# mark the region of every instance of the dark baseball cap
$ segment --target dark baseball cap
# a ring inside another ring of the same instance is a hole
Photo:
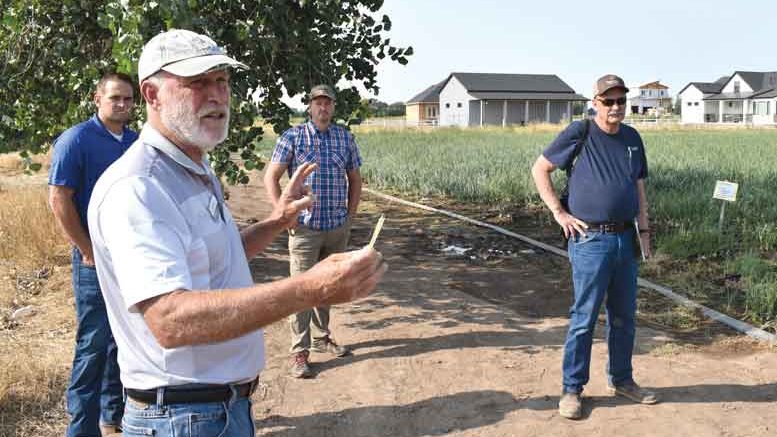
[[[629,90],[625,85],[623,79],[616,75],[612,74],[607,74],[598,79],[594,87],[595,92],[595,96],[601,95],[612,89],[616,88],[620,88],[624,90],[627,94]]]
[[[324,96],[329,98],[332,100],[336,100],[335,93],[331,86],[326,85],[322,84],[321,85],[317,85],[311,88],[308,96],[311,101],[318,97]]]

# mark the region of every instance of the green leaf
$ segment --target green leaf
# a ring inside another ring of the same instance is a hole
[[[379,11],[382,0],[316,1],[241,0],[208,2],[197,0],[148,1],[130,0],[77,0],[47,1],[34,0],[5,2],[0,23],[0,53],[16,53],[16,57],[3,64],[3,73],[0,77],[0,150],[40,150],[59,133],[92,115],[91,92],[103,72],[115,70],[137,76],[137,61],[144,45],[151,37],[170,27],[179,27],[207,33],[234,56],[250,67],[250,72],[233,74],[233,99],[230,135],[226,143],[209,155],[215,171],[232,184],[248,181],[244,170],[259,170],[263,165],[256,157],[256,151],[264,133],[255,120],[279,134],[289,127],[293,111],[282,100],[285,92],[301,95],[315,83],[337,83],[344,78],[371,91],[377,91],[377,63],[388,58],[385,52],[402,64],[413,50],[390,46],[391,19]],[[362,100],[356,90],[347,89],[338,98],[336,118],[348,121]],[[145,107],[139,104],[132,125],[137,128]],[[247,97],[249,90],[259,90],[262,98],[256,103]],[[9,51],[11,42],[19,46]],[[33,21],[37,26],[25,26]]]

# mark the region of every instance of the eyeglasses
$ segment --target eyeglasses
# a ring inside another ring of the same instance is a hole
[[[616,99],[604,98],[597,98],[604,106],[609,107],[613,106],[616,102],[619,106],[621,106],[625,105],[627,101],[627,97],[621,97]]]

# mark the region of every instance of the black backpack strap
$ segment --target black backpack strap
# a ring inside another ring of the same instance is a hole
[[[574,150],[571,158],[570,163],[566,169],[567,180],[571,177],[572,171],[579,155],[581,153],[588,136],[591,122],[590,118],[585,118],[583,122],[584,124],[584,128],[583,135],[576,141]]]
[[[590,118],[585,118],[583,122],[584,124],[584,128],[583,135],[577,139],[573,153],[569,164],[565,169],[566,175],[567,177],[565,185],[559,197],[561,203],[564,210],[569,211],[568,203],[569,193],[569,183],[575,163],[583,148],[589,134],[591,121]]]

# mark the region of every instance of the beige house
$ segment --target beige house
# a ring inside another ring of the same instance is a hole
[[[427,88],[406,102],[406,121],[408,125],[437,125],[439,121],[439,99],[440,91],[445,83],[444,81]]]

